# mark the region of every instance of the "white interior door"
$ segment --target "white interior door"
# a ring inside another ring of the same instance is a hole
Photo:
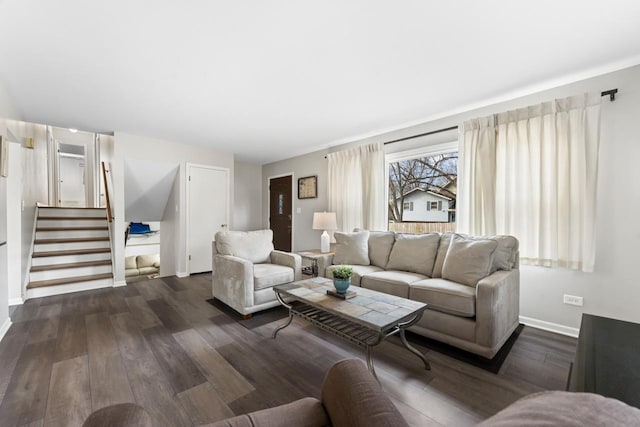
[[[187,184],[188,208],[187,235],[189,240],[187,244],[188,252],[188,274],[212,271],[212,244],[216,232],[227,228],[229,212],[229,169],[192,165],[187,165],[187,171],[188,179]]]
[[[86,166],[85,147],[78,145],[70,145],[57,142],[58,174],[58,205],[68,207],[85,207],[87,190],[86,183]]]

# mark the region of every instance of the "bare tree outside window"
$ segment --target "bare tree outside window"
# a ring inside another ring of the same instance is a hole
[[[389,164],[389,196],[388,205],[390,230],[413,232],[453,231],[455,224],[455,213],[457,186],[457,172],[458,152],[446,153],[393,162]],[[410,210],[405,208],[411,206]]]

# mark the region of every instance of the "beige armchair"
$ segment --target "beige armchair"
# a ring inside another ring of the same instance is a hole
[[[252,313],[279,305],[272,287],[279,284],[287,283],[301,279],[301,257],[295,254],[274,250],[272,229],[245,232],[237,231],[224,231],[216,233],[213,249],[212,275],[213,279],[213,297],[221,301],[246,317],[250,317]]]

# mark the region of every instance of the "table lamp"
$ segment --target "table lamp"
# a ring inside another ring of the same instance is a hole
[[[313,218],[313,223],[312,228],[315,230],[323,230],[321,237],[321,244],[320,249],[322,253],[326,253],[330,251],[330,238],[327,230],[337,230],[337,221],[335,212],[315,212]]]

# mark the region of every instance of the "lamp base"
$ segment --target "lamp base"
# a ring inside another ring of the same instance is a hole
[[[329,235],[326,230],[324,230],[321,236],[321,242],[320,249],[321,253],[326,253],[330,252],[330,239]]]

